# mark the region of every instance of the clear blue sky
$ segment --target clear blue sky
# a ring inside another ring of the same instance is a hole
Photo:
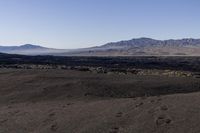
[[[112,41],[116,41],[142,37],[149,37],[157,39],[182,38],[188,37],[195,38],[200,38],[200,0],[0,0],[0,45],[17,45],[29,43],[42,45],[47,47],[62,48],[72,48],[87,47],[99,45]]]

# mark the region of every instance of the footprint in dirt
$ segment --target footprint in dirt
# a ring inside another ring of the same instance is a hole
[[[4,123],[8,121],[8,119],[2,119],[1,121],[0,119],[0,124]]]
[[[136,106],[136,108],[142,106],[143,104],[143,102],[139,102],[141,103],[136,104],[135,108]]]
[[[57,131],[58,127],[57,123],[53,123],[55,124],[52,124],[50,129],[53,131]]]
[[[163,100],[161,99],[163,98],[158,97],[156,98],[158,99],[152,99],[151,98],[150,103],[158,103]]]
[[[160,98],[158,98],[157,101],[158,102],[162,101],[162,99]]]
[[[8,112],[9,114],[13,116],[14,115],[18,114],[20,111],[18,110],[14,110],[16,111],[12,111]]]
[[[149,103],[154,103],[156,101],[153,99],[149,101],[151,102]]]
[[[110,129],[109,133],[118,133],[119,129],[118,127],[114,127]]]
[[[67,103],[67,106],[73,105],[73,103]]]
[[[152,108],[148,110],[150,111],[147,112],[152,113],[153,113],[161,111],[167,111],[169,109],[167,105],[162,105],[156,108]]]
[[[123,113],[122,112],[118,112],[116,115],[116,117],[122,117]]]
[[[52,110],[48,111],[50,112],[47,116],[47,117],[43,122],[44,124],[52,122],[56,119],[55,118],[56,113],[52,112]]]
[[[161,115],[157,117],[155,121],[157,126],[162,126],[163,125],[170,124],[172,121],[170,118],[164,115]]]
[[[164,105],[162,105],[161,107],[160,105],[160,110],[163,111],[167,111],[168,110],[168,106]]]
[[[11,109],[13,107],[8,105],[7,108],[7,109]]]
[[[50,117],[54,117],[55,115],[55,113],[50,113],[49,115]]]

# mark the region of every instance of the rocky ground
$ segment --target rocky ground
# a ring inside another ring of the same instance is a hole
[[[177,76],[161,74],[122,74],[117,72],[109,73],[99,73],[88,71],[81,71],[64,69],[26,69],[0,68],[0,133],[82,133],[200,133],[199,121],[200,123],[200,78],[193,76]]]

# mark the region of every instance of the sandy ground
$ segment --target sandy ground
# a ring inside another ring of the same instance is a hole
[[[200,91],[200,79],[189,77],[184,78],[160,76],[146,76],[107,74],[94,74],[87,72],[83,72],[60,70],[26,70],[0,69],[0,133],[81,133],[199,133],[200,129],[199,125],[200,119]]]

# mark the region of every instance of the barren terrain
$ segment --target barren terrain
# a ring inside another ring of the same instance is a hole
[[[43,69],[8,69],[2,68],[0,71],[0,133],[52,133],[56,132],[61,133],[164,133],[189,133],[198,133],[200,130],[199,124],[200,114],[200,87],[200,79],[193,77],[171,77],[163,75],[144,75],[124,74],[112,73],[112,74],[85,72],[73,70]]]

